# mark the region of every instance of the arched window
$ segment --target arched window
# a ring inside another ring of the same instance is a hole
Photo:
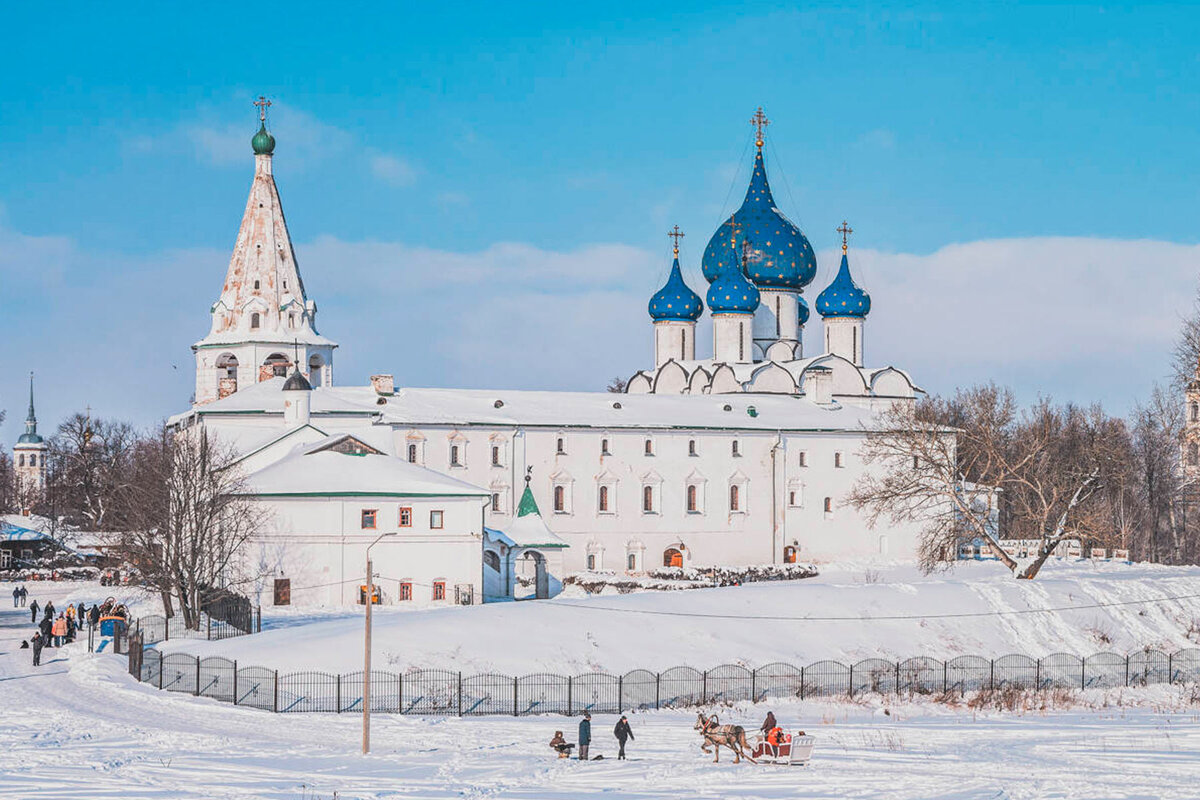
[[[560,455],[565,454],[565,441],[563,437],[558,437],[556,440],[556,454]]]
[[[695,439],[689,439],[688,446],[688,456],[697,456],[697,445]]]
[[[609,511],[609,488],[606,484],[599,487],[598,502],[598,510],[601,512],[605,512]]]
[[[24,454],[20,454],[18,460],[18,466],[25,466],[25,456]]]
[[[492,493],[491,498],[491,512],[500,512],[500,493]]]
[[[250,320],[250,327],[252,330],[256,330],[260,328],[261,320],[259,312],[252,312]]]
[[[494,444],[491,448],[491,462],[492,466],[501,466],[500,453],[500,447]]]
[[[634,553],[629,553],[627,556],[627,569],[630,571],[636,571],[637,567],[637,555]]]
[[[644,454],[647,456],[651,456],[654,454],[653,445],[653,439],[647,438],[644,442]]]
[[[594,571],[596,568],[596,558],[594,554],[587,554],[587,569],[590,571]]]
[[[731,455],[735,457],[740,456],[740,448],[738,439],[731,442]]]
[[[740,511],[740,486],[736,485],[730,485],[729,500],[729,511]]]
[[[832,497],[824,497],[824,513],[828,515],[832,514],[833,510],[832,501]]]
[[[835,468],[841,468],[844,466],[843,459],[843,454],[840,452],[835,452],[834,457],[834,464]]]
[[[1193,402],[1190,407],[1190,420],[1194,422],[1200,421],[1200,403]]]
[[[495,551],[485,550],[484,555],[484,561],[488,566],[497,571],[500,571],[500,557]]]
[[[461,466],[460,453],[460,449],[458,445],[451,445],[450,452],[450,462],[451,466]]]
[[[260,280],[256,280],[253,282],[253,286],[254,290],[259,290],[261,287]]]
[[[407,449],[407,454],[409,463],[417,463],[418,447],[416,443],[409,443]]]
[[[554,510],[557,512],[565,512],[565,487],[560,485],[554,487],[553,495],[554,499]]]
[[[1190,466],[1196,466],[1200,461],[1200,446],[1196,443],[1191,443],[1189,446],[1189,452],[1188,461]]]
[[[663,558],[663,566],[668,567],[683,567],[683,557],[681,551],[676,548],[669,548],[664,551]]]
[[[689,484],[686,489],[687,511],[690,513],[697,513],[699,509],[698,506],[698,487],[694,484]]]
[[[609,447],[609,439],[603,438],[601,441],[601,455],[604,456],[611,455]]]
[[[652,513],[654,510],[654,487],[648,485],[643,487],[643,493],[642,497],[643,503],[643,512],[648,513]]]
[[[29,459],[29,464],[32,468],[37,466],[37,458],[36,454],[30,454]]]
[[[314,388],[323,385],[324,371],[324,363],[322,357],[318,354],[313,354],[308,361],[310,383]]]
[[[270,376],[281,377],[286,377],[290,363],[287,357],[280,353],[274,353],[267,358],[264,362],[264,367],[269,370]]]

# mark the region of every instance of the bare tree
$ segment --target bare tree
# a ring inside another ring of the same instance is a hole
[[[1200,291],[1194,300],[1191,314],[1183,320],[1173,355],[1173,387],[1177,390],[1182,390],[1189,382],[1195,378],[1200,360]]]
[[[1096,409],[1085,411],[1072,406],[1057,407],[1046,400],[1021,413],[1010,390],[990,384],[960,391],[953,399],[930,398],[915,404],[895,404],[867,434],[863,457],[878,468],[867,471],[851,491],[848,502],[867,513],[871,526],[885,517],[895,523],[914,522],[922,525],[918,557],[921,567],[928,572],[948,565],[963,540],[976,537],[990,545],[999,560],[1020,578],[1033,578],[1058,545],[1070,537],[1096,537],[1111,531],[1111,507],[1103,504],[1105,481],[1119,472],[1115,468],[1124,438],[1124,426]],[[997,527],[998,519],[1011,531],[1041,542],[1033,559],[1023,565],[1005,552]]]
[[[88,415],[76,413],[61,424],[49,442],[49,459],[47,467],[47,489],[44,501],[46,514],[54,519],[63,519],[70,524],[97,530],[111,529],[110,513],[131,472],[131,456],[138,435],[128,423],[92,418]]]
[[[605,390],[612,393],[624,393],[627,387],[627,380],[618,376],[611,379]]]
[[[169,617],[175,603],[188,628],[198,629],[203,605],[209,593],[219,589],[235,589],[253,580],[252,569],[242,551],[262,522],[261,513],[247,496],[245,481],[235,463],[235,453],[212,440],[204,429],[189,429],[174,434],[165,430],[138,442],[134,474],[122,501],[123,530],[116,537],[121,554],[137,568],[146,584],[159,592]]]

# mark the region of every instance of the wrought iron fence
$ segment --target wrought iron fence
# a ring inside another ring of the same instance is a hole
[[[898,662],[872,658],[853,663],[824,660],[803,666],[775,662],[755,669],[729,663],[703,671],[681,665],[659,672],[635,670],[619,675],[594,672],[570,676],[540,673],[517,677],[492,673],[468,675],[456,671],[416,669],[400,673],[371,671],[371,707],[373,712],[428,715],[505,715],[605,713],[787,698],[811,698],[872,693],[910,695],[1006,689],[1082,689],[1200,681],[1200,649],[1187,649],[1172,653],[1150,650],[1123,655],[1104,651],[1085,658],[1060,652],[1038,659],[1016,653],[992,659],[967,654],[944,661],[919,656]],[[186,653],[161,654],[136,630],[129,638],[130,672],[141,681],[167,691],[182,692],[275,712],[355,712],[363,710],[363,673],[333,674],[315,671],[281,672],[259,666],[244,666],[223,657],[200,658]]]
[[[132,630],[141,634],[146,645],[172,639],[191,638],[218,640],[245,635],[261,631],[261,609],[231,602],[210,605],[210,611],[202,611],[199,615],[198,628],[188,628],[182,616],[167,617],[162,615],[155,615],[139,618],[129,625]]]

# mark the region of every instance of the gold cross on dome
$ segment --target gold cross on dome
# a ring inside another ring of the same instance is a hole
[[[764,130],[770,123],[769,119],[765,116],[761,105],[750,120],[751,124],[755,126],[756,130],[756,146],[760,148],[764,145],[763,136]]]
[[[678,225],[675,225],[671,231],[666,234],[674,240],[673,250],[675,255],[678,256],[679,250],[679,239],[683,238],[685,235],[680,229]]]
[[[843,242],[842,247],[844,255],[847,251],[848,247],[848,236],[853,233],[853,229],[849,227],[848,223],[844,220],[841,226],[837,227],[837,232],[842,233]]]
[[[261,96],[252,104],[259,108],[260,122],[265,122],[267,108],[271,106],[272,102],[263,96]]]

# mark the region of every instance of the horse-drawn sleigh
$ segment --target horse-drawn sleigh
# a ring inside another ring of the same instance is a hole
[[[811,758],[814,745],[814,738],[799,732],[795,734],[779,734],[774,742],[765,737],[759,737],[751,748],[744,727],[737,725],[721,725],[716,714],[707,716],[701,711],[693,728],[704,738],[700,748],[707,753],[713,747],[714,763],[719,762],[720,747],[725,747],[733,752],[736,764],[744,757],[753,764],[807,765]]]

